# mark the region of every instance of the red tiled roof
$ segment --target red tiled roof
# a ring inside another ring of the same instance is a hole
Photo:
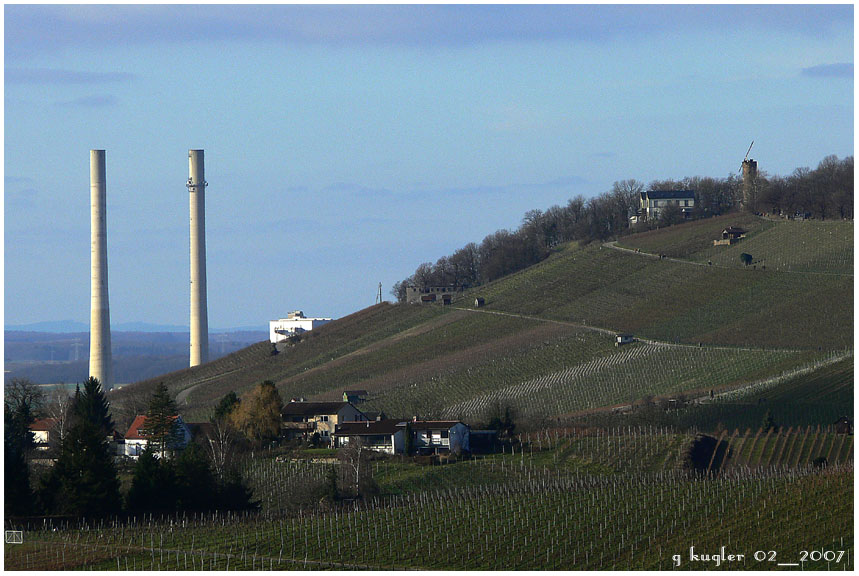
[[[29,426],[30,431],[49,431],[53,429],[56,425],[58,421],[56,418],[42,418],[34,420]]]
[[[134,420],[129,429],[125,435],[125,440],[144,440],[148,437],[140,433],[144,428],[146,417],[145,415],[137,415]],[[174,419],[179,417],[173,416]]]

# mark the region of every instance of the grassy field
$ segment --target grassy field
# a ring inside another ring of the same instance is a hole
[[[569,244],[564,250],[535,266],[472,292],[486,299],[486,310],[498,310],[559,320],[573,321],[663,341],[761,348],[843,349],[852,346],[853,276],[795,274],[766,270],[736,269],[701,266],[666,260],[656,260],[599,246],[579,247]]]
[[[746,213],[734,213],[700,222],[688,223],[626,237],[619,242],[620,246],[654,254],[663,254],[700,263],[712,262],[715,266],[742,268],[741,253],[751,253],[755,267],[773,270],[802,273],[847,275],[853,276],[853,221],[768,221]],[[746,237],[731,246],[713,246],[713,240],[721,238],[721,230],[729,226],[736,226],[747,230]]]

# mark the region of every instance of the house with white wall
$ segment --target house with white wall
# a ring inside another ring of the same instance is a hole
[[[411,428],[414,449],[420,453],[433,453],[437,454],[453,452],[470,451],[470,427],[458,421],[422,421],[414,419],[407,425]],[[398,425],[405,429],[407,423],[404,422]]]
[[[54,418],[40,418],[33,421],[29,426],[29,430],[33,433],[33,437],[35,448],[39,450],[46,450],[49,448],[51,437],[54,433],[54,428],[58,425],[58,420]]]
[[[146,415],[137,415],[131,425],[124,438],[124,451],[120,454],[136,459],[144,452],[149,443],[149,439],[146,433]],[[180,416],[176,416],[175,418],[179,427],[180,434],[180,438],[173,448],[181,450],[185,448],[191,440],[192,436],[190,429]]]
[[[640,205],[636,221],[643,216],[647,220],[658,219],[662,211],[667,207],[671,205],[677,206],[683,217],[687,218],[691,217],[695,204],[695,192],[690,190],[652,190],[640,193]]]
[[[383,420],[369,421],[359,422],[349,422],[338,425],[334,433],[334,447],[339,448],[355,442],[360,441],[365,448],[379,452],[390,454],[400,454],[404,452],[405,444],[405,428],[399,425],[403,422],[399,420]]]
[[[287,318],[270,321],[270,342],[277,343],[285,340],[292,336],[308,331],[312,330],[331,321],[331,318],[306,318],[301,310],[289,313]]]

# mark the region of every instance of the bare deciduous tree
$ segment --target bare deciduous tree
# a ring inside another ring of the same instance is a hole
[[[236,431],[227,423],[221,419],[215,419],[212,423],[211,433],[206,439],[206,446],[212,465],[214,471],[219,481],[223,481],[227,472],[232,464],[237,443]]]

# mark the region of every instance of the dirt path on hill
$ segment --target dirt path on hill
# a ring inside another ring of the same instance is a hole
[[[471,312],[497,315],[574,327],[609,335],[613,337],[623,331],[603,328],[577,322],[551,319],[517,313],[480,309],[456,307],[454,309]],[[704,344],[688,344],[676,342],[669,342],[637,337],[636,341],[658,346],[674,348],[705,348],[711,350],[750,351],[789,352],[796,353],[808,351],[800,349],[772,348],[759,348],[732,346],[724,346]]]
[[[722,266],[714,264],[709,264],[688,260],[662,256],[661,255],[628,248],[621,247],[617,245],[617,241],[602,243],[602,246],[619,251],[653,259],[670,261],[683,264],[708,267],[732,268],[734,267]]]
[[[718,264],[698,262],[690,260],[663,256],[656,254],[618,246],[616,241],[602,243],[603,247],[639,256],[648,258],[673,262],[688,265],[711,268],[716,268],[736,270],[758,271],[756,267],[741,267],[722,265]],[[767,269],[762,267],[759,271],[768,272],[775,272],[788,274],[811,275],[838,276],[853,277],[853,274],[830,272],[802,271],[794,270],[786,270],[775,268]]]
[[[223,377],[233,373],[239,372],[242,368],[238,368],[216,374],[195,382],[190,386],[180,391],[177,395],[175,400],[177,405],[187,405],[187,397],[197,388],[203,384]]]

